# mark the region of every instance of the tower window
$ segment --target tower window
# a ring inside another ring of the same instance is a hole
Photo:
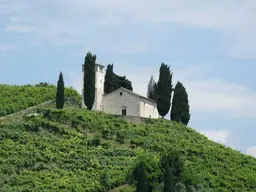
[[[120,96],[124,95],[122,94],[124,93],[120,92]]]

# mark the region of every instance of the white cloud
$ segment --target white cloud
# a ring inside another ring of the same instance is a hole
[[[27,25],[7,25],[4,30],[4,31],[9,32],[14,32],[23,33],[27,33],[35,31],[35,28],[33,26]]]
[[[247,149],[247,154],[252,156],[256,158],[256,146],[252,146],[248,148]]]
[[[149,42],[152,37],[146,38],[138,38],[131,43],[127,33],[125,36],[119,35],[120,38],[113,40],[116,36],[116,29],[131,24],[149,24],[153,27],[160,23],[170,25],[174,23],[179,24],[209,29],[218,32],[222,37],[223,49],[229,54],[235,57],[255,57],[256,53],[256,27],[255,23],[256,13],[255,9],[256,5],[254,0],[229,0],[223,1],[219,0],[213,1],[197,0],[193,1],[187,0],[170,0],[150,1],[142,0],[138,1],[132,0],[128,1],[106,0],[84,1],[85,0],[62,1],[58,0],[54,1],[27,1],[20,3],[17,1],[4,1],[5,7],[0,11],[4,11],[7,17],[14,17],[18,15],[21,19],[34,24],[37,33],[41,38],[46,39],[59,44],[62,42],[73,43],[87,43],[101,45],[112,43],[111,49],[115,51],[119,51],[126,47],[128,43],[135,48],[139,46],[136,50],[155,46],[155,41]],[[23,31],[16,21],[16,27],[12,25],[11,29]],[[113,33],[112,40],[103,40],[110,38],[105,34],[112,31]],[[144,36],[147,36],[148,31],[144,31]],[[137,34],[131,31],[130,35]]]
[[[202,134],[203,134],[211,140],[222,144],[229,144],[229,140],[230,136],[231,136],[229,131],[225,130],[221,130],[217,131],[216,129],[216,131],[212,130],[206,130],[208,131],[203,131]]]

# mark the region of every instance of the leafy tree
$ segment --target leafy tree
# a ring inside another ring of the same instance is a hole
[[[156,95],[157,97],[156,92],[157,84],[154,79],[152,75],[148,84],[147,97],[155,101],[157,100]]]
[[[174,121],[184,123],[182,124],[187,125],[190,119],[189,106],[188,99],[188,95],[185,88],[182,83],[178,81],[176,85],[174,90],[174,94],[172,102],[172,107],[170,117],[171,120]]]
[[[164,190],[162,191],[167,192],[173,192],[174,190],[174,184],[173,171],[170,167],[169,164],[166,164],[164,178]]]
[[[162,179],[162,172],[158,155],[154,154],[147,153],[143,153],[138,155],[137,160],[135,166],[132,171],[132,176],[131,180],[134,181],[134,180],[137,181],[138,179],[138,174],[141,163],[143,163],[144,169],[146,174],[148,186],[148,191],[151,192],[157,188]]]
[[[160,115],[161,115],[163,119],[164,117],[169,111],[170,107],[170,103],[172,92],[172,75],[173,75],[170,70],[170,67],[163,63],[161,63],[161,66],[159,72],[159,79],[157,85],[157,108]]]
[[[95,69],[96,55],[93,55],[89,52],[88,52],[85,58],[84,63],[84,77],[83,94],[84,102],[88,109],[91,110],[93,106],[95,97]]]
[[[116,89],[122,87],[127,89],[133,91],[133,89],[131,81],[130,82],[127,78],[126,80],[126,76],[119,76],[115,74],[114,75],[114,76],[116,87],[115,87]]]
[[[132,83],[124,76],[120,76],[114,73],[113,70],[113,64],[109,64],[107,67],[105,77],[104,87],[104,91],[106,94],[111,92],[121,87],[123,87],[129,90],[133,91]]]
[[[58,109],[62,109],[64,106],[64,83],[63,76],[62,72],[60,72],[59,77],[57,84],[56,100],[56,108]]]
[[[148,192],[148,187],[146,174],[145,169],[143,163],[144,162],[141,162],[138,170],[137,173],[138,174],[136,178],[137,178],[136,188],[136,192]]]
[[[173,187],[178,183],[183,181],[183,176],[182,178],[183,172],[183,163],[179,154],[179,151],[178,151],[174,149],[169,149],[167,153],[162,156],[161,161],[162,168],[166,168],[166,167],[168,164],[171,170],[173,182]]]

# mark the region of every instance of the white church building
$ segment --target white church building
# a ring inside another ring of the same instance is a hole
[[[105,73],[104,66],[96,63],[96,70],[95,68],[96,73],[95,82],[95,99],[94,104],[92,110],[99,111],[103,111],[110,114],[118,115],[137,116],[147,118],[159,118],[156,102],[148,98],[133,92],[129,90],[122,87],[119,88],[110,93],[106,94],[104,92],[104,85]],[[85,108],[84,101],[82,97],[82,107]],[[83,79],[82,80],[82,94],[83,92]],[[84,65],[82,65],[82,73],[84,69]],[[82,75],[83,78],[85,77]]]

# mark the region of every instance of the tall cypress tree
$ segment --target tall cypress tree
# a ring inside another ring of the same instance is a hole
[[[89,52],[88,52],[85,58],[84,63],[84,79],[83,94],[84,102],[87,107],[87,109],[91,110],[93,106],[95,97],[95,69],[96,59],[96,55],[93,55]]]
[[[139,167],[138,170],[137,174],[139,174],[135,177],[137,178],[136,188],[136,192],[148,192],[148,186],[146,174],[143,162],[141,162]]]
[[[172,185],[173,189],[177,183],[182,182],[183,168],[183,162],[180,156],[180,152],[172,148],[168,149],[168,151],[169,152],[161,157],[161,162],[162,168],[167,169],[167,166],[168,164],[171,170]]]
[[[63,76],[62,72],[60,72],[59,77],[57,84],[56,100],[56,108],[58,109],[62,109],[64,106],[64,83]]]
[[[175,186],[174,184],[173,171],[170,167],[168,163],[167,163],[165,168],[164,181],[164,190],[162,191],[167,192],[174,192],[174,186]]]
[[[176,85],[174,90],[174,94],[172,102],[172,107],[170,117],[171,120],[174,121],[184,123],[182,124],[187,125],[190,119],[190,115],[188,99],[188,95],[186,90],[182,83],[178,81]]]
[[[173,75],[170,70],[170,67],[163,63],[161,63],[161,66],[159,72],[159,79],[157,85],[157,105],[158,113],[164,118],[165,115],[169,112],[171,103],[170,103],[172,92],[172,75]]]
[[[147,97],[155,101],[157,100],[156,95],[157,97],[156,93],[156,89],[157,85],[153,77],[154,76],[151,76],[148,84]]]
[[[104,91],[106,94],[112,92],[114,89],[114,81],[113,74],[114,76],[113,68],[113,64],[108,64],[110,65],[107,65],[105,77],[104,86]]]

